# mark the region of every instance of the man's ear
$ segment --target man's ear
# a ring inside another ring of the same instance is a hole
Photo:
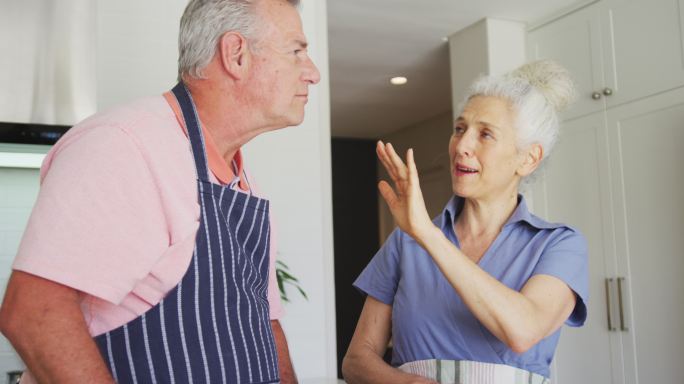
[[[537,169],[541,162],[543,158],[543,149],[541,145],[536,142],[526,149],[522,154],[523,158],[519,168],[518,169],[518,174],[523,177],[527,176]]]
[[[222,35],[219,41],[218,47],[218,51],[220,62],[223,68],[228,74],[234,78],[239,79],[243,78],[245,75],[250,56],[250,52],[247,46],[248,42],[244,36],[236,32],[230,31]]]

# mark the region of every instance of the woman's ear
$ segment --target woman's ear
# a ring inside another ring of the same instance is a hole
[[[523,157],[522,161],[518,169],[518,174],[523,177],[530,175],[533,171],[537,169],[541,162],[543,158],[543,149],[541,145],[536,142],[529,147],[521,154]]]
[[[247,46],[248,42],[246,38],[237,32],[231,31],[222,35],[219,41],[218,48],[218,52],[222,68],[232,77],[239,80],[245,76],[249,59],[250,52]]]

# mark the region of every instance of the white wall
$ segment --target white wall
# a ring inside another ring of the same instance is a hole
[[[0,1],[0,85],[0,121],[70,125],[95,112],[95,34],[94,3],[89,0],[23,0],[19,1]]]
[[[519,22],[489,18],[485,18],[462,30],[455,33],[449,37],[450,60],[452,87],[452,105],[454,113],[458,113],[458,107],[472,81],[481,75],[493,75],[502,74],[523,64],[526,60],[526,52],[525,47],[526,33],[525,24]]]
[[[175,85],[177,76],[177,44],[179,21],[188,0],[153,0],[145,1],[123,0],[114,1],[106,0],[98,0],[96,9],[97,29],[96,59],[97,95],[98,111],[140,97],[160,94],[170,89]]]

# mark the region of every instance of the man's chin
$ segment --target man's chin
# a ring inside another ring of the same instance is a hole
[[[304,120],[304,112],[302,111],[297,113],[298,112],[287,114],[281,114],[277,120],[276,119],[272,120],[272,123],[269,130],[277,130],[282,129],[288,127],[292,127],[297,126],[302,124]]]
[[[302,113],[296,116],[293,116],[288,119],[288,125],[289,127],[301,125],[303,123],[304,119],[304,113]]]

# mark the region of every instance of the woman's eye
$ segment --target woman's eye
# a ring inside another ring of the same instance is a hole
[[[492,139],[493,137],[490,132],[486,131],[483,131],[481,134],[482,137],[486,139]]]
[[[461,126],[458,126],[454,127],[454,133],[457,134],[461,134],[465,132],[465,128]]]

